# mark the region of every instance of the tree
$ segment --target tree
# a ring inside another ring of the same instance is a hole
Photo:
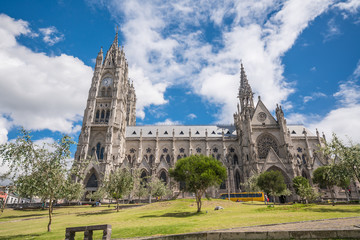
[[[293,182],[293,186],[295,190],[296,194],[300,196],[301,200],[306,202],[307,204],[308,202],[309,201],[313,201],[320,196],[314,190],[311,186],[308,180],[308,179],[305,178],[301,176],[297,176],[292,180]]]
[[[243,186],[245,191],[248,192],[259,192],[260,190],[259,185],[258,187],[257,182],[259,175],[257,174],[255,174],[253,175],[247,179],[248,180],[243,183],[240,184]]]
[[[28,131],[21,129],[21,135],[13,142],[6,143],[0,146],[0,157],[3,163],[8,165],[10,171],[5,174],[11,175],[14,180],[16,190],[21,196],[26,197],[38,196],[42,199],[49,201],[49,207],[48,212],[49,220],[47,229],[50,233],[51,228],[53,209],[53,203],[58,199],[64,198],[69,190],[68,186],[72,184],[69,177],[72,174],[68,171],[66,160],[70,158],[70,147],[73,142],[70,137],[64,136],[56,143],[49,145],[38,146],[34,144]]]
[[[320,188],[326,188],[330,192],[333,203],[334,205],[335,198],[333,188],[333,186],[337,184],[333,178],[331,178],[331,172],[330,174],[331,168],[331,166],[327,165],[329,166],[321,166],[314,170],[313,175],[313,181],[314,183],[319,185]]]
[[[149,203],[151,203],[151,198],[153,197],[160,198],[168,194],[169,194],[169,189],[168,189],[163,181],[156,177],[152,177],[154,178],[149,178],[149,181],[146,189],[148,190],[149,198]]]
[[[132,189],[133,196],[137,197],[139,202],[141,198],[146,196],[148,192],[146,188],[146,183],[144,179],[142,178],[141,177],[141,173],[140,169],[135,169],[133,172],[133,191]]]
[[[195,194],[197,205],[197,212],[200,212],[202,204],[201,199],[207,188],[219,185],[227,178],[226,169],[221,162],[211,157],[200,155],[193,155],[188,157],[180,159],[177,162],[174,169],[170,169],[170,176],[174,178],[177,182],[185,182],[186,190]]]
[[[346,170],[342,172],[347,174],[348,178],[355,178],[360,183],[360,144],[355,145],[350,141],[347,147],[334,133],[333,135],[332,141],[320,150],[325,156],[329,158],[331,164],[337,164],[342,165],[341,167]]]
[[[133,188],[133,179],[131,175],[127,170],[123,169],[118,169],[114,171],[116,172],[111,173],[108,178],[104,183],[104,188],[106,192],[110,198],[114,198],[116,200],[116,204],[117,213],[119,210],[119,199],[123,198],[126,195],[130,193]]]
[[[322,166],[316,169],[313,173],[313,183],[318,184],[320,188],[326,188],[330,193],[332,200],[334,206],[335,198],[334,191],[333,187],[336,186],[347,189],[346,188],[350,185],[350,180],[349,175],[346,174],[346,169],[343,164],[330,164],[332,165]]]
[[[261,173],[258,178],[257,184],[261,190],[265,192],[269,195],[274,197],[276,196],[287,195],[288,193],[285,182],[284,183],[284,178],[280,171],[266,171],[268,172]],[[274,200],[274,205],[275,203],[275,198]]]

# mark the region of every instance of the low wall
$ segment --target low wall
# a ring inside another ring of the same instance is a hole
[[[228,240],[251,239],[340,239],[360,239],[360,229],[358,230],[325,230],[303,231],[280,231],[258,232],[204,232],[184,234],[162,236],[145,238],[140,238],[143,239],[179,240],[185,239],[188,240]]]

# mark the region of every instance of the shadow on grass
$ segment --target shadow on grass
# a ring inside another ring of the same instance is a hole
[[[333,208],[322,208],[310,209],[306,211],[319,212],[334,212],[351,213],[360,213],[360,208],[356,209],[339,209],[335,207]]]
[[[116,212],[116,210],[112,209],[108,209],[106,210],[99,211],[95,212],[83,213],[76,214],[76,216],[87,216],[102,215]]]
[[[147,215],[140,217],[143,218],[149,218],[164,217],[168,217],[183,218],[195,216],[205,214],[202,212],[175,212],[173,213],[167,213],[160,215]]]
[[[1,219],[11,220],[14,219],[24,218],[39,217],[44,217],[42,216],[46,217],[48,215],[44,214],[30,214],[26,215],[12,216],[9,216],[1,217]]]
[[[43,234],[31,234],[23,235],[19,234],[21,235],[4,236],[0,236],[0,240],[17,239],[35,239],[42,235]]]

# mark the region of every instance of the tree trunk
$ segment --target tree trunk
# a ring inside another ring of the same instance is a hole
[[[149,204],[151,204],[151,194],[149,194]]]
[[[117,212],[119,212],[119,199],[117,197],[116,202],[117,205],[116,206]]]
[[[47,230],[49,232],[51,232],[52,214],[53,202],[51,198],[49,201],[49,220]]]
[[[349,193],[348,189],[345,189],[345,193],[347,201],[348,204],[350,202]]]
[[[202,204],[201,199],[201,194],[202,196],[201,192],[197,192],[199,193],[196,193],[196,197],[197,207],[197,212],[201,212],[201,208]]]
[[[335,206],[335,196],[333,190],[333,188],[329,187],[328,186],[328,191],[329,189],[330,193],[332,200],[332,206]]]

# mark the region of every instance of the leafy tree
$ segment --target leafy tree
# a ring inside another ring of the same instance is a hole
[[[313,173],[313,182],[319,185],[320,188],[326,188],[330,192],[333,204],[334,204],[335,200],[334,190],[333,187],[336,186],[346,189],[349,185],[350,184],[350,180],[349,176],[346,172],[346,169],[344,165],[339,163],[340,164],[333,164],[325,166],[322,166],[316,169]]]
[[[331,166],[327,165],[329,166],[321,166],[314,170],[313,175],[313,181],[314,183],[319,185],[320,188],[326,188],[330,192],[333,203],[334,203],[335,199],[333,188],[334,185],[336,185],[336,183],[335,179],[331,177]]]
[[[150,178],[150,180],[147,185],[147,188],[149,196],[149,203],[151,203],[151,198],[153,197],[160,198],[168,194],[169,194],[169,189],[168,189],[163,181],[156,177],[152,177],[154,178]]]
[[[69,203],[72,201],[78,200],[82,198],[85,192],[85,190],[82,184],[80,183],[73,182],[69,179],[67,183],[69,183],[65,186],[66,190],[64,195],[64,199],[66,199]]]
[[[284,181],[284,178],[280,171],[266,171],[268,172],[261,173],[258,178],[257,184],[259,187],[261,189],[269,195],[276,197],[274,196],[288,195],[289,193],[287,190],[286,185]],[[274,199],[274,203],[275,205],[275,201]]]
[[[311,186],[308,180],[308,179],[305,178],[301,176],[298,176],[293,179],[293,186],[295,190],[296,194],[300,196],[301,200],[306,202],[307,204],[308,202],[309,201],[313,201],[320,196],[314,190]]]
[[[243,183],[240,184],[243,186],[245,191],[248,192],[259,192],[260,190],[259,185],[258,187],[257,182],[259,175],[257,174],[255,174],[253,175],[247,179],[248,180]]]
[[[323,148],[321,150],[324,155],[330,159],[331,164],[339,164],[336,167],[338,171],[341,170],[341,174],[346,174],[349,179],[353,178],[360,182],[360,144],[355,145],[350,141],[347,147],[334,133],[333,135],[332,141]]]
[[[104,188],[105,192],[109,195],[107,196],[116,200],[116,208],[118,212],[119,210],[119,200],[125,196],[126,195],[130,193],[133,188],[133,179],[131,175],[128,171],[120,169],[115,170],[115,172],[111,173],[108,178],[104,183]]]
[[[133,196],[137,197],[138,199],[139,202],[141,198],[146,196],[148,192],[148,191],[146,188],[146,184],[145,180],[141,178],[141,173],[140,169],[135,169],[133,172],[133,183],[134,181],[133,187],[133,191],[132,189]]]
[[[39,146],[34,144],[28,131],[21,129],[21,135],[13,142],[6,143],[0,146],[0,158],[2,158],[2,163],[8,165],[9,170],[6,174],[14,179],[15,186],[20,196],[27,197],[37,196],[44,200],[49,200],[49,220],[47,229],[50,233],[51,228],[53,209],[53,204],[55,200],[63,198],[68,194],[69,187],[72,183],[68,177],[72,174],[68,171],[66,160],[70,158],[70,147],[73,142],[68,136],[64,136],[56,143],[46,146],[47,145]]]
[[[214,158],[201,155],[193,155],[188,157],[180,159],[177,162],[174,169],[170,169],[170,176],[174,178],[176,181],[181,182],[181,181],[185,182],[186,187],[186,191],[192,192],[195,194],[197,205],[197,212],[200,212],[202,204],[201,199],[207,188],[219,185],[227,178],[226,169],[222,164],[222,163],[215,159]]]

